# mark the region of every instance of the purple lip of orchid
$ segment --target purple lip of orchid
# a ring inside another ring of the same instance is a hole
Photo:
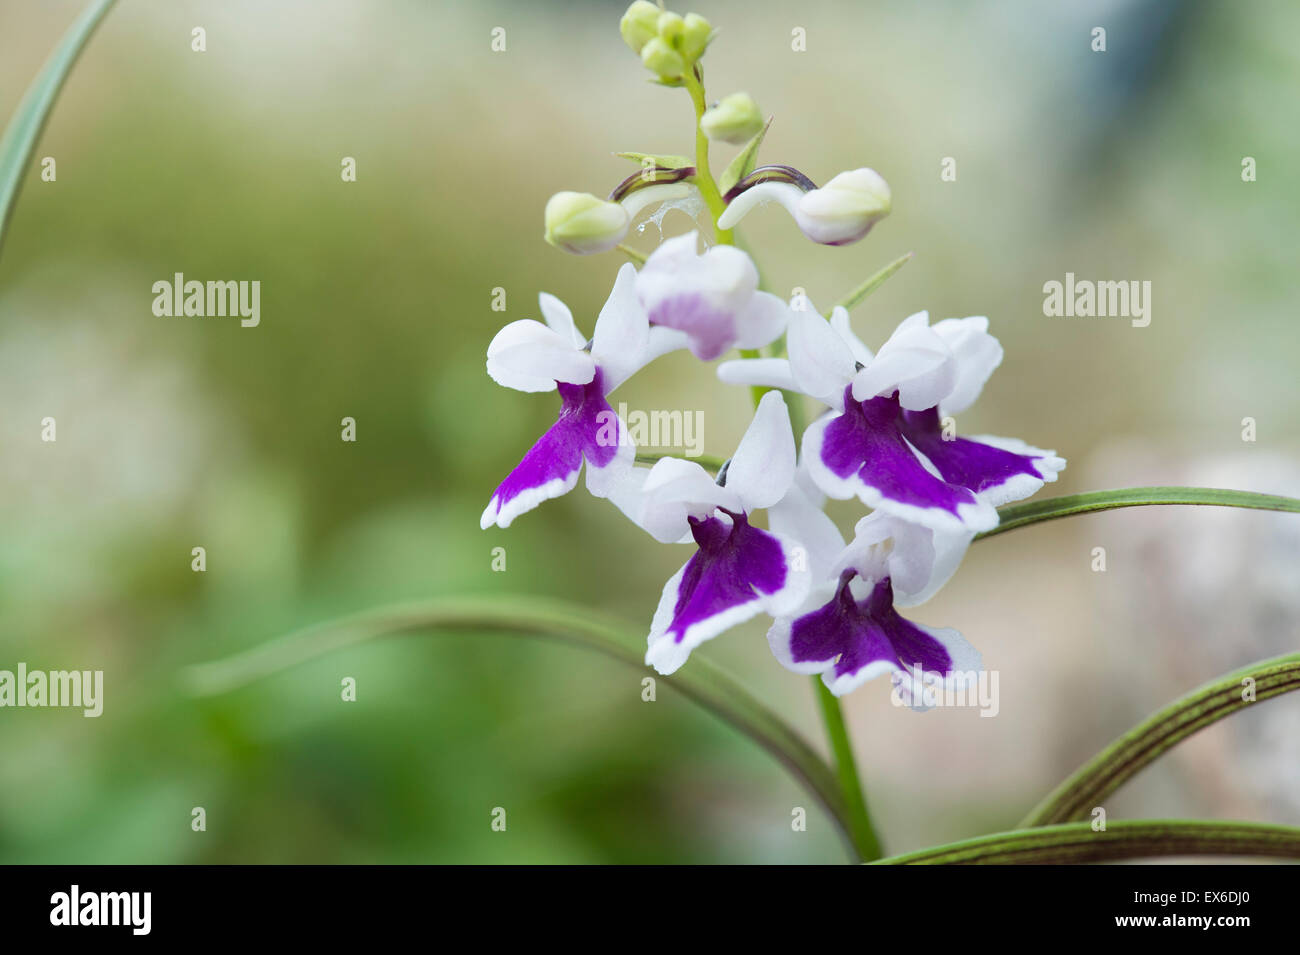
[[[651,324],[684,332],[692,336],[695,344],[694,352],[700,360],[708,361],[718,358],[730,348],[736,336],[734,315],[730,310],[715,305],[704,295],[684,289],[681,293],[660,300],[647,313]]]
[[[898,614],[894,607],[891,579],[886,577],[876,582],[865,600],[855,598],[849,585],[856,573],[850,570],[842,574],[835,595],[822,607],[796,619],[791,625],[790,638],[791,657],[797,663],[814,663],[834,659],[833,676],[837,678],[857,673],[873,663],[884,663],[895,669],[909,670],[918,663],[926,673],[948,674],[953,668],[952,656],[939,641]]]
[[[729,203],[750,188],[763,182],[781,182],[795,185],[806,193],[817,188],[816,184],[808,177],[792,166],[777,164],[769,164],[757,168],[734,185],[723,197],[725,202]]]
[[[692,535],[699,548],[684,568],[671,621],[666,632],[679,644],[691,626],[734,608],[754,601],[758,596],[775,594],[786,585],[788,571],[783,550],[779,541],[769,533],[750,524],[745,513],[719,508],[731,521],[730,525],[716,516],[689,519]]]
[[[853,399],[851,385],[845,389],[845,412],[827,424],[820,454],[821,460],[832,473],[843,480],[856,477],[868,486],[877,489],[886,499],[913,507],[942,509],[959,518],[962,505],[974,505],[978,502],[972,489],[936,477],[927,470],[905,440],[902,413],[897,396],[872,398],[860,402]]]
[[[496,490],[486,514],[498,516],[502,527],[508,526],[517,514],[511,503],[531,497],[542,499],[558,496],[572,487],[585,458],[589,468],[605,468],[616,458],[623,435],[621,423],[605,398],[602,372],[598,366],[592,381],[582,385],[556,382],[563,403],[557,420],[532,447]],[[612,425],[614,434],[607,434]]]
[[[944,439],[937,407],[920,412],[902,411],[903,434],[923,454],[928,458],[946,481],[968,488],[977,493],[1002,486],[1021,476],[1036,480],[1042,477],[1033,456],[1018,454],[977,441],[963,438]]]
[[[997,518],[992,512],[977,518],[970,507],[981,506],[988,512],[987,501],[982,506],[980,495],[1000,494],[994,505],[1024,495],[1054,476],[1051,468],[1039,465],[1049,452],[1021,453],[978,440],[944,436],[937,406],[920,412],[901,409],[897,394],[855,401],[849,387],[844,394],[845,411],[826,425],[819,456],[826,468],[840,480],[855,479],[878,492],[886,503],[944,511],[963,521]],[[924,455],[938,475],[926,468],[916,453]]]

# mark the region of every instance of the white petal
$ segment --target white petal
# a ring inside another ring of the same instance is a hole
[[[731,201],[716,223],[720,229],[731,229],[751,210],[762,204],[773,201],[782,205],[793,217],[804,194],[800,188],[790,183],[764,182],[751,187]]]
[[[610,393],[645,364],[649,332],[648,318],[636,295],[637,270],[629,263],[625,263],[619,271],[614,286],[601,311],[595,327],[591,354],[602,370],[605,395]]]
[[[565,303],[550,293],[542,292],[539,296],[539,307],[547,325],[563,338],[572,342],[574,347],[578,349],[584,349],[586,342],[585,338],[577,330],[570,310]]]
[[[1001,363],[1004,351],[998,340],[987,332],[988,318],[981,316],[959,319],[946,319],[935,324],[932,329],[948,344],[956,363],[956,380],[952,391],[942,402],[942,414],[955,415],[967,409],[974,403],[991,374]]]
[[[607,498],[612,494],[623,490],[634,466],[636,451],[635,444],[627,437],[628,433],[625,424],[620,417],[618,424],[622,440],[618,446],[614,458],[602,467],[594,466],[592,460],[584,455],[586,465],[585,472],[585,482],[588,490],[594,497]]]
[[[973,537],[972,533],[964,531],[942,532],[900,518],[885,511],[876,510],[859,521],[855,528],[855,537],[838,559],[834,569],[837,574],[850,566],[865,578],[876,579],[886,575],[891,577],[896,606],[914,606],[927,600],[941,588],[957,569]]]
[[[856,367],[853,355],[847,342],[816,312],[792,312],[789,329],[788,348],[792,374],[799,385],[799,390],[838,410],[843,410],[843,394],[846,387],[854,379]]]
[[[640,490],[641,500],[638,524],[659,541],[667,543],[680,541],[690,532],[689,517],[701,518],[712,514],[718,506],[739,512],[744,506],[732,489],[721,487],[698,463],[677,458],[663,458],[650,469]]]
[[[831,566],[844,547],[844,541],[837,527],[820,506],[821,494],[810,495],[800,484],[800,473],[783,499],[768,509],[768,522],[771,532],[794,540],[802,549],[804,558],[803,565],[808,568],[815,586],[819,583],[833,579]]]
[[[848,310],[842,306],[837,306],[833,309],[829,324],[848,345],[855,361],[865,366],[871,362],[874,357],[872,351],[854,333],[851,328]]]
[[[769,390],[761,399],[752,420],[733,457],[726,476],[726,487],[740,497],[747,511],[769,507],[785,496],[794,479],[796,452],[788,411],[781,393]]]
[[[922,586],[911,588],[895,588],[895,605],[902,607],[915,606],[924,603],[942,588],[957,570],[973,538],[970,532],[952,532],[932,531],[932,541],[933,557],[927,577]]]
[[[956,378],[956,364],[948,344],[927,326],[928,315],[923,312],[909,317],[895,331],[869,364],[853,378],[853,395],[858,400],[867,400],[878,395],[888,395],[898,390],[900,404],[908,410],[926,410],[936,405],[952,391]]]
[[[741,310],[736,319],[737,338],[736,346],[743,349],[759,348],[772,342],[785,332],[790,318],[790,308],[784,300],[770,293],[759,291],[752,296],[748,305]]]
[[[576,384],[588,384],[595,375],[595,364],[590,355],[574,347],[572,343],[557,332],[534,320],[518,320],[507,325],[497,333],[487,349],[487,371],[494,381],[504,386],[527,392],[554,391],[557,381]]]
[[[790,364],[787,359],[769,358],[741,359],[723,362],[718,365],[717,374],[720,380],[728,384],[745,385],[756,385],[793,391],[799,390],[790,370]]]

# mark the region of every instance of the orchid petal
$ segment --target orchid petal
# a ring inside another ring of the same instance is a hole
[[[727,470],[726,486],[740,498],[746,511],[764,508],[776,503],[787,493],[794,479],[796,451],[788,410],[780,391],[768,391],[759,402],[752,420],[735,453]]]
[[[573,346],[572,342],[556,331],[534,320],[525,319],[509,323],[495,335],[487,350],[487,370],[492,379],[503,386],[526,392],[554,391],[557,382],[585,384],[592,380],[597,368],[591,356]]]

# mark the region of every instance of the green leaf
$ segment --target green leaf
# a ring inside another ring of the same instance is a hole
[[[687,157],[677,155],[657,154],[634,152],[618,152],[613,155],[631,160],[644,168],[648,159],[656,167],[671,169],[685,168],[693,165],[694,160]]]
[[[1220,856],[1300,858],[1300,829],[1270,824],[1192,820],[1124,820],[1109,823],[1104,831],[1094,831],[1089,823],[1075,823],[998,833],[883,859],[875,865],[1071,864],[1175,856]]]
[[[871,276],[837,302],[835,306],[851,309],[861,302],[908,262],[913,256],[914,252],[908,252],[887,265]]]
[[[742,179],[753,171],[755,167],[759,148],[774,118],[769,117],[763,127],[743,148],[732,160],[725,169],[720,178],[718,184],[719,193],[724,195]]]
[[[1300,499],[1235,490],[1187,487],[1161,486],[1099,491],[1044,499],[999,508],[1000,520],[998,527],[975,536],[978,540],[1040,522],[1086,513],[1117,508],[1147,505],[1212,505],[1300,513]]]
[[[3,244],[14,205],[22,186],[23,176],[57,96],[71,69],[92,33],[115,0],[94,0],[70,27],[28,89],[0,139],[0,248]]]
[[[1093,809],[1121,785],[1179,742],[1201,729],[1252,705],[1300,688],[1300,656],[1298,652],[1253,664],[1204,685],[1159,711],[1109,745],[1053,791],[1020,825],[1027,827],[1041,826],[1087,819]],[[1243,699],[1244,681],[1253,680],[1254,702]]]
[[[801,736],[718,667],[698,655],[671,677],[654,674],[644,666],[644,636],[629,631],[627,625],[580,606],[541,597],[489,596],[442,597],[428,602],[385,608],[331,621],[300,630],[227,659],[191,666],[181,675],[188,692],[199,697],[224,693],[336,650],[390,635],[442,631],[454,634],[475,631],[546,637],[596,651],[653,676],[708,710],[763,747],[818,799],[836,822],[850,854],[858,860],[837,778]]]

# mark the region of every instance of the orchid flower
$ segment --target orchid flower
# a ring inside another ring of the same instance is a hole
[[[544,501],[565,494],[575,486],[585,460],[587,488],[597,497],[607,497],[619,477],[630,473],[636,452],[625,425],[607,402],[607,396],[650,360],[685,343],[683,337],[667,329],[651,329],[635,292],[636,270],[628,263],[619,271],[613,290],[601,310],[589,345],[577,330],[570,309],[556,297],[542,292],[538,304],[547,324],[528,319],[512,322],[500,330],[487,348],[487,372],[499,384],[527,393],[558,390],[563,404],[557,421],[533,446],[495,492],[480,521],[484,529],[495,524],[503,528]]]
[[[791,310],[781,297],[758,290],[758,270],[747,253],[731,245],[716,245],[702,254],[696,254],[697,234],[693,232],[664,241],[649,257],[636,279],[636,292],[652,324],[678,330],[687,336],[690,350],[703,361],[715,359],[733,347],[752,349],[768,344],[785,332]]]
[[[695,647],[763,611],[775,616],[793,611],[806,597],[809,581],[803,546],[785,535],[761,529],[749,522],[754,511],[775,505],[787,494],[794,476],[796,451],[787,409],[780,393],[770,392],[763,397],[732,459],[716,481],[697,463],[675,458],[660,459],[651,469],[639,469],[638,486],[626,485],[612,499],[634,520],[660,542],[695,542],[698,550],[666,584],[648,636],[647,664],[666,675],[680,668]]]
[[[837,697],[884,673],[891,673],[902,699],[918,709],[920,685],[940,681],[952,685],[981,668],[981,655],[954,629],[934,629],[911,622],[897,613],[895,606],[913,606],[925,601],[947,581],[958,565],[972,537],[967,533],[942,533],[898,518],[877,510],[857,522],[854,539],[847,547],[806,490],[796,486],[786,500],[769,511],[771,524],[804,541],[814,582],[801,609],[777,619],[768,632],[769,645],[780,663],[795,672],[819,675]]]
[[[875,356],[851,331],[846,310],[837,307],[828,324],[812,308],[794,312],[789,330],[789,359],[753,359],[723,363],[718,376],[729,383],[766,385],[801,391],[827,404],[832,410],[811,424],[803,435],[802,454],[814,482],[829,496],[843,500],[856,495],[866,504],[939,531],[978,532],[997,526],[997,506],[1031,495],[1066,466],[1062,458],[1017,440],[987,436],[960,439],[944,434],[941,419],[969,408],[1002,358],[1002,347],[987,331],[987,318],[946,319],[931,327],[924,311],[903,321]]]

